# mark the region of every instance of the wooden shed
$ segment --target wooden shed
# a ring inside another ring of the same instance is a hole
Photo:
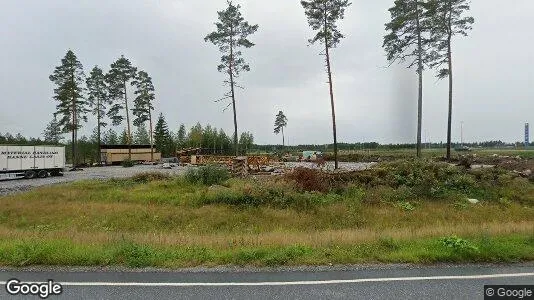
[[[108,165],[118,164],[127,159],[129,155],[129,145],[101,145],[100,151],[102,162]],[[151,161],[151,149],[150,145],[131,145],[131,157],[132,161],[140,162]],[[154,147],[153,160],[157,161],[161,160],[161,153],[157,152]]]

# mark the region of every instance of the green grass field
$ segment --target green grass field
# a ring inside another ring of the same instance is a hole
[[[473,173],[433,163],[400,163],[381,166],[373,171],[358,173],[355,177],[332,180],[329,186],[321,186],[324,181],[318,174],[302,171],[297,180],[264,178],[234,179],[213,186],[190,182],[184,178],[168,178],[164,176],[144,175],[126,180],[88,181],[40,188],[26,193],[0,197],[0,265],[15,266],[40,265],[79,265],[83,266],[122,265],[134,267],[154,266],[161,267],[212,266],[225,264],[262,266],[366,263],[505,262],[534,260],[534,185],[525,179],[515,177],[504,171],[480,171]],[[468,196],[482,200],[477,205],[467,202]]]

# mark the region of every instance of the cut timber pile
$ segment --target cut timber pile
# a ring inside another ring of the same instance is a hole
[[[235,157],[232,162],[232,173],[233,171],[234,175],[241,176],[246,176],[248,173],[248,168],[247,157]]]

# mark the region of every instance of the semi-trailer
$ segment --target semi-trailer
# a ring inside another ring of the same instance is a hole
[[[0,179],[11,179],[23,177],[28,179],[39,178],[44,178],[50,176],[60,176],[64,170],[65,166],[65,147],[51,146],[31,146],[9,145],[0,145]]]

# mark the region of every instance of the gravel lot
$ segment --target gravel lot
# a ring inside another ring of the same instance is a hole
[[[78,181],[83,180],[100,179],[123,178],[130,177],[143,172],[159,172],[171,175],[178,175],[183,174],[188,167],[174,167],[171,169],[164,169],[160,166],[146,165],[137,165],[131,168],[124,168],[121,166],[111,166],[96,168],[86,168],[81,171],[64,172],[64,176],[58,177],[50,177],[42,179],[34,179],[28,180],[24,179],[6,180],[0,180],[0,196],[29,190],[34,187]]]

